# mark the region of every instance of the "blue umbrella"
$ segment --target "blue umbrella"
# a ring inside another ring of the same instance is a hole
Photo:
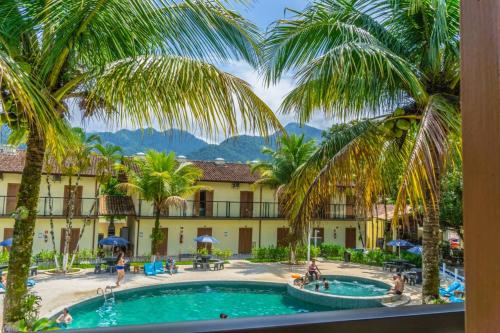
[[[0,241],[0,246],[7,247],[13,246],[12,245],[12,243],[13,239],[11,238],[9,238],[5,240],[1,242]]]
[[[401,257],[401,254],[400,247],[410,247],[415,245],[405,240],[399,239],[395,239],[397,240],[393,240],[387,243],[388,246],[393,246],[398,247],[399,257]]]
[[[105,238],[99,241],[99,244],[102,245],[122,246],[127,246],[129,242],[129,241],[123,238],[114,236],[109,236],[111,237]]]
[[[388,246],[405,247],[415,246],[415,245],[405,240],[399,239],[395,240],[393,240],[387,243]]]
[[[422,253],[422,246],[416,246],[414,247],[413,247],[407,250],[407,252],[414,253],[412,254],[421,255]]]
[[[203,235],[193,239],[197,242],[204,243],[219,243],[219,241],[215,238],[211,236],[207,235]]]

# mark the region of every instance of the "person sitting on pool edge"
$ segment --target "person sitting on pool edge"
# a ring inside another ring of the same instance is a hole
[[[310,277],[313,278],[314,275],[315,279],[315,280],[319,280],[321,272],[316,264],[316,260],[314,259],[312,259],[311,263],[308,268],[308,272]]]
[[[65,327],[72,322],[73,319],[69,312],[67,308],[65,308],[64,307],[63,312],[56,320],[57,325],[60,327]]]
[[[329,282],[325,279],[327,278],[323,278],[323,286],[325,290],[328,290],[330,285],[329,286]]]
[[[395,281],[395,285],[389,290],[388,294],[402,295],[404,290],[404,281],[402,278],[401,273],[397,273],[397,274],[393,276],[393,280]]]

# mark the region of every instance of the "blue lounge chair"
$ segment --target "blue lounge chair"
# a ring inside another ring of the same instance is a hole
[[[32,287],[36,285],[36,282],[32,279],[28,279],[26,283],[27,287]]]
[[[151,263],[145,263],[144,266],[144,272],[146,276],[155,276],[156,274],[154,267],[155,266]]]
[[[446,288],[441,288],[440,287],[439,292],[442,297],[448,297],[452,296],[453,292],[462,286],[461,282],[455,281]]]
[[[0,294],[5,293],[6,291],[6,289],[4,285],[2,285],[4,284],[0,282]]]
[[[163,267],[163,262],[159,261],[155,261],[154,264],[154,269],[156,274],[162,274],[166,273]]]
[[[452,297],[449,297],[449,301],[452,303],[464,303],[464,299],[454,296],[450,296]]]

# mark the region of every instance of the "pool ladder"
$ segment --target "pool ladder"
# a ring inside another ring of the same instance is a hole
[[[104,290],[103,288],[98,288],[97,291],[97,295],[102,295],[105,301],[106,301],[109,299],[114,300],[115,298],[113,287],[109,286],[106,286]]]

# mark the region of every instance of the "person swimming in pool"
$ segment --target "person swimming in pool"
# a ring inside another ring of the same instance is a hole
[[[330,286],[329,282],[325,279],[327,278],[323,278],[323,286],[325,290],[328,290]]]
[[[56,320],[57,325],[60,327],[65,327],[73,321],[73,319],[69,312],[69,311],[66,307],[65,309],[64,307],[63,312]]]
[[[124,279],[125,275],[125,259],[123,251],[119,251],[121,252],[119,253],[116,265],[117,276],[116,287],[118,287],[120,286],[120,282]]]
[[[228,319],[228,315],[224,313],[221,313],[219,317],[221,318],[219,319]]]

